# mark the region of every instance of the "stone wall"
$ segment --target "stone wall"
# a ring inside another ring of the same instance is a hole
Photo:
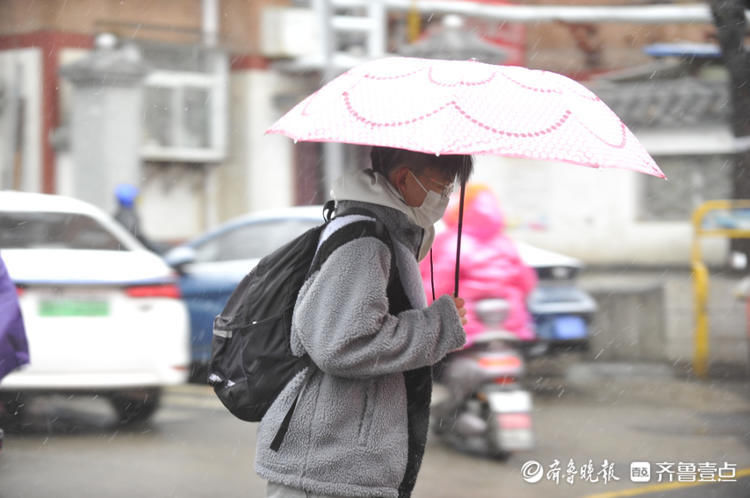
[[[592,326],[592,343],[587,359],[601,361],[658,361],[691,368],[695,346],[695,324],[691,273],[687,269],[637,270],[619,269],[615,270],[586,269],[581,276],[579,284],[596,298],[599,309]],[[746,315],[746,301],[735,296],[735,287],[745,275],[713,269],[710,275],[709,298],[709,367],[729,367],[742,372],[750,367],[750,357],[748,353],[748,325]]]

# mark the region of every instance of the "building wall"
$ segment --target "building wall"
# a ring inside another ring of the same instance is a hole
[[[597,298],[600,311],[594,319],[592,345],[588,353],[588,359],[599,361],[665,361],[680,369],[690,367],[693,361],[696,347],[695,288],[689,269],[668,269],[660,268],[652,270],[632,269],[615,271],[597,268],[587,268],[577,283]],[[711,271],[707,306],[709,363],[717,366],[746,368],[750,365],[748,353],[748,323],[746,315],[746,299],[738,298],[735,291],[744,275],[718,271]]]
[[[226,196],[222,198],[220,212],[223,219],[249,211],[288,206],[294,204],[292,141],[277,135],[264,135],[265,130],[282,114],[275,105],[275,96],[300,85],[295,79],[272,70],[261,68],[233,70],[231,78],[232,111],[230,131],[230,157],[225,166],[219,172],[219,181]]]
[[[15,34],[0,33],[0,53],[10,54],[17,50],[28,49],[38,50],[40,57],[39,65],[35,69],[29,68],[29,81],[37,80],[39,84],[40,97],[38,105],[30,119],[39,121],[39,138],[35,154],[39,154],[40,158],[37,171],[33,164],[29,166],[33,171],[28,174],[38,174],[40,179],[39,186],[30,185],[28,189],[37,189],[50,194],[56,191],[55,153],[50,138],[59,123],[59,94],[60,78],[58,72],[60,65],[60,52],[67,48],[91,48],[91,36],[67,32],[45,31],[32,32]]]
[[[158,238],[186,238],[216,223],[247,211],[292,204],[294,200],[292,184],[292,143],[284,137],[263,135],[264,130],[282,113],[273,101],[283,87],[301,85],[292,77],[283,75],[264,65],[262,59],[246,59],[258,53],[259,10],[266,4],[283,5],[290,2],[275,0],[218,0],[221,40],[233,51],[235,64],[230,78],[229,157],[222,165],[209,166],[153,164],[144,169],[144,226]],[[520,169],[491,158],[477,158],[477,177],[490,183],[499,192],[515,231],[533,243],[570,253],[592,263],[630,262],[655,263],[683,261],[688,247],[689,227],[684,223],[645,223],[637,221],[637,181],[634,173],[592,171],[568,166],[542,165]],[[103,22],[113,22],[105,27],[127,37],[160,39],[166,41],[195,41],[200,30],[201,0],[160,1],[146,0],[93,0],[29,2],[25,0],[3,0],[0,4],[0,35],[46,29],[93,33],[104,27]],[[602,43],[601,67],[613,67],[648,60],[641,52],[642,44],[679,39],[703,41],[712,26],[686,25],[669,26],[609,24],[598,26],[593,41]],[[571,29],[557,22],[527,26],[527,64],[533,66],[573,73],[590,69]],[[216,215],[209,216],[199,203],[215,203]],[[538,3],[584,4],[570,0],[534,2]],[[173,31],[152,29],[153,25],[172,25]],[[169,223],[178,213],[189,213],[178,223]],[[30,179],[29,190],[42,189]],[[549,177],[555,178],[555,189],[550,189]],[[162,206],[167,201],[176,203],[174,208]],[[65,175],[56,182],[65,186]]]
[[[70,196],[74,195],[75,167],[70,148],[70,134],[66,131],[64,137],[60,137],[61,141],[56,148],[55,160],[56,176],[56,193]],[[72,84],[64,78],[60,78],[58,88],[60,116],[59,127],[68,127],[70,123],[70,115],[72,106],[73,90]],[[60,54],[60,67],[72,63],[85,57],[92,51],[84,49],[61,49]]]
[[[152,238],[173,242],[187,239],[215,226],[219,223],[251,211],[284,207],[294,204],[294,192],[292,140],[275,135],[264,135],[264,131],[281,115],[275,104],[274,96],[279,92],[295,91],[299,83],[294,79],[263,67],[235,67],[230,76],[229,103],[228,158],[220,164],[206,165],[147,163],[143,168],[141,208],[144,230]]]
[[[262,8],[266,6],[283,6],[291,4],[289,0],[218,0],[220,3],[221,13],[219,22],[221,26],[222,38],[232,51],[239,53],[251,54],[256,55],[260,53],[260,44],[261,16]]]
[[[132,23],[136,25],[140,23],[152,25],[158,24],[160,20],[167,20],[170,26],[177,29],[200,29],[200,0],[159,1],[143,0],[76,0],[72,2],[64,0],[46,0],[42,2],[30,2],[26,0],[3,0],[0,4],[0,33],[20,33],[41,30],[55,30],[85,33],[93,33],[101,30],[104,22]],[[132,36],[152,36],[161,37],[166,41],[175,41],[184,36],[175,31],[170,35],[144,27],[136,30],[136,26],[121,26],[122,33]]]
[[[220,46],[230,51],[231,61],[239,61],[241,82],[230,101],[230,156],[224,164],[187,164],[158,162],[143,164],[141,207],[144,229],[153,238],[172,241],[188,238],[228,218],[259,206],[270,207],[291,204],[293,191],[289,145],[277,137],[268,139],[278,149],[270,152],[262,135],[272,118],[271,92],[278,86],[263,59],[256,56],[259,10],[266,4],[284,4],[288,2],[256,0],[217,0],[219,11]],[[29,2],[25,0],[3,0],[0,8],[0,48],[33,45],[39,40],[54,47],[43,70],[38,68],[32,77],[44,80],[46,111],[37,107],[31,119],[26,121],[27,128],[37,122],[37,157],[46,150],[41,137],[66,124],[71,100],[70,85],[56,73],[59,67],[85,55],[87,50],[71,49],[59,33],[95,33],[107,30],[125,39],[143,39],[190,44],[200,42],[202,0],[127,0],[93,0]],[[74,195],[75,168],[70,151],[71,144],[63,139],[58,151],[49,150],[49,165],[30,168],[38,177],[44,177],[49,185],[37,185],[29,174],[25,176],[24,190],[55,192]],[[24,154],[24,161],[34,161],[33,154]],[[43,115],[47,117],[43,126],[38,123]],[[78,41],[72,47],[86,47]],[[247,72],[248,67],[259,70]]]
[[[169,42],[196,42],[199,38],[201,27],[201,0],[74,0],[48,0],[40,1],[18,0],[1,0],[0,5],[0,34],[23,33],[41,30],[57,30],[91,34],[102,31],[109,31],[126,38],[145,38]],[[260,10],[266,5],[288,5],[288,0],[216,0],[219,7],[220,38],[224,45],[243,53],[257,53]]]
[[[210,226],[206,207],[208,203],[215,202],[217,196],[213,187],[215,183],[211,175],[214,170],[191,164],[177,163],[145,163],[142,168],[142,177],[140,183],[141,195],[137,206],[141,215],[143,231],[150,238],[164,242],[177,243],[200,233]]]
[[[711,23],[681,24],[634,24],[628,23],[572,24],[556,22],[552,23],[527,24],[527,39],[526,66],[534,68],[541,68],[569,74],[584,76],[589,72],[630,66],[647,62],[650,58],[642,52],[642,47],[657,42],[708,42],[715,29]],[[629,3],[618,0],[523,0],[522,4],[557,5],[625,5]],[[582,47],[587,47],[590,51],[599,53],[599,65],[587,64],[586,51]]]
[[[42,95],[41,70],[42,60],[41,50],[35,48],[24,48],[14,50],[0,51],[0,86],[4,93],[3,103],[0,109],[0,189],[18,188],[22,190],[39,191],[42,187],[41,147],[42,133],[41,117]],[[21,120],[18,124],[18,118],[11,116],[14,109],[10,98],[15,92],[16,87],[23,105]],[[20,128],[20,159],[15,156],[16,144],[12,143],[13,134],[11,127]],[[15,165],[20,160],[19,167]]]
[[[580,259],[590,265],[689,266],[692,228],[689,220],[656,222],[640,220],[638,206],[641,175],[630,171],[593,169],[565,164],[477,155],[474,181],[485,183],[491,187],[498,197],[505,215],[508,228],[515,237],[541,247],[561,252]],[[719,240],[710,240],[703,245],[705,261],[712,264],[722,264],[726,256],[726,242]]]

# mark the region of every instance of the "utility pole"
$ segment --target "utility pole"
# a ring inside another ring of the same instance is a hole
[[[212,50],[210,56],[214,62],[212,70],[216,72],[216,63],[221,64],[215,50],[219,41],[220,0],[201,0],[201,26],[202,42],[205,48]],[[218,193],[218,185],[216,168],[210,162],[203,165],[204,180],[203,185],[203,222],[204,228],[211,228],[217,225],[219,220],[217,205]],[[221,84],[226,88],[227,82],[222,80]],[[222,106],[222,101],[216,103]]]
[[[319,17],[319,24],[321,28],[321,50],[323,58],[323,65],[321,73],[322,85],[326,84],[338,74],[333,65],[333,59],[336,45],[335,32],[332,26],[332,20],[334,16],[334,11],[329,0],[315,0],[316,10]],[[323,144],[323,170],[324,174],[323,183],[323,198],[328,198],[331,187],[343,170],[343,149],[341,144],[328,142]]]
[[[744,144],[738,147],[734,155],[732,169],[732,196],[736,199],[750,199],[750,148],[745,143],[750,139],[750,53],[745,47],[745,40],[747,36],[747,25],[746,10],[750,5],[750,0],[709,0],[723,60],[729,75],[731,115],[730,122],[732,131],[738,144]],[[731,250],[745,255],[747,261],[750,261],[750,239],[731,239]]]
[[[13,60],[8,63],[12,68],[12,78],[4,81],[10,85],[6,90],[5,102],[7,118],[8,133],[6,162],[8,166],[6,175],[0,179],[0,188],[10,188],[16,190],[21,190],[23,185],[23,158],[24,118],[25,114],[21,94],[23,82],[22,65],[17,61]],[[0,167],[0,173],[4,169]]]
[[[384,0],[353,0],[341,5],[334,0],[314,0],[312,5],[317,14],[321,32],[322,84],[327,83],[339,74],[341,69],[334,64],[339,51],[339,42],[338,35],[343,33],[358,34],[364,39],[363,47],[368,59],[382,57],[386,52],[386,28],[387,24]],[[324,197],[327,198],[330,188],[343,171],[345,155],[342,143],[325,142],[323,146],[324,172]],[[337,13],[340,9],[359,11],[361,14]]]

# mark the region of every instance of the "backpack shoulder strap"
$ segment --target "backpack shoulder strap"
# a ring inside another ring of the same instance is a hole
[[[348,223],[342,223],[341,228],[334,228],[332,233],[326,235],[326,229],[332,223],[336,223],[336,218],[331,219],[327,217],[326,227],[321,232],[321,236],[327,237],[320,241],[318,247],[307,274],[308,276],[319,270],[322,265],[335,250],[350,241],[369,236],[375,237],[383,242],[388,246],[391,256],[391,262],[388,280],[388,290],[389,296],[393,293],[400,297],[405,294],[398,278],[398,273],[393,244],[385,225],[370,212],[364,209],[346,210],[348,211],[339,214],[339,220],[349,215],[357,215],[357,218]],[[288,430],[289,425],[299,397],[298,393],[286,414],[270,446],[273,451],[278,451]],[[326,208],[331,209],[327,203]],[[315,365],[310,361],[311,366]]]
[[[317,251],[309,269],[308,276],[318,270],[331,254],[338,248],[351,241],[364,237],[374,237],[386,244],[390,252],[392,262],[389,273],[389,286],[397,276],[398,271],[395,262],[394,245],[389,233],[383,222],[376,217],[373,213],[363,208],[351,208],[339,214],[334,218],[326,222],[326,226],[321,232],[321,238]]]

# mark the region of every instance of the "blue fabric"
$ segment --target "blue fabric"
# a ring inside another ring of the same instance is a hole
[[[139,193],[138,188],[133,185],[129,184],[121,184],[116,187],[116,197],[121,205],[128,207],[133,206],[136,199]]]
[[[2,258],[0,258],[0,380],[16,368],[29,362],[29,349],[15,285],[11,280]]]

